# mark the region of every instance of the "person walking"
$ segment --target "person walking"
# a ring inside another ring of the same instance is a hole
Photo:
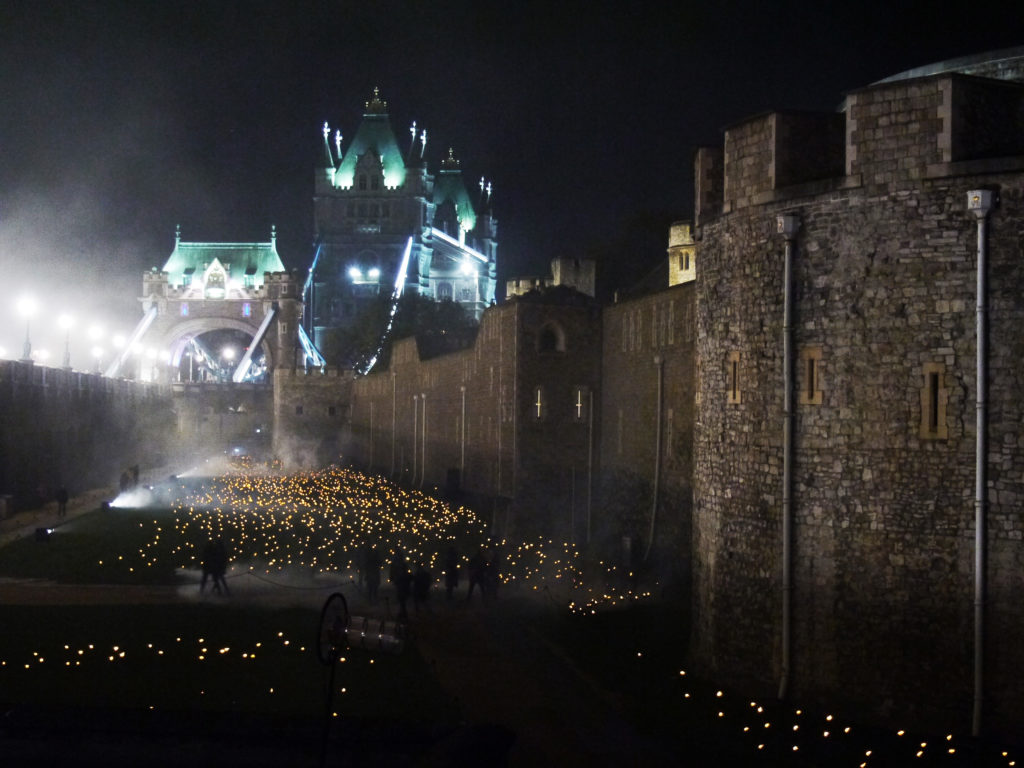
[[[467,601],[471,599],[474,588],[479,585],[481,596],[486,597],[485,576],[485,572],[487,561],[484,551],[482,547],[471,559],[468,565],[468,576],[469,584],[467,596]]]
[[[429,597],[430,590],[433,580],[430,572],[426,570],[422,562],[417,564],[416,572],[413,576],[413,597],[415,610],[418,613],[421,607],[425,608]]]
[[[61,519],[65,518],[67,513],[67,505],[69,498],[68,492],[65,486],[61,485],[54,496],[57,503],[57,516]]]
[[[367,553],[364,566],[364,577],[368,600],[372,604],[376,603],[381,577],[382,560],[376,547],[372,547]]]
[[[404,560],[396,564],[393,563],[393,581],[399,606],[398,619],[405,622],[408,619],[407,608],[407,603],[412,587],[412,575]]]
[[[448,600],[451,600],[454,592],[458,586],[458,567],[459,559],[457,551],[454,546],[450,545],[447,550],[444,562],[444,569],[446,596]]]

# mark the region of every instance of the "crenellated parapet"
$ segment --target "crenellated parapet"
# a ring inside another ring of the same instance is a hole
[[[694,160],[696,224],[749,207],[818,193],[824,190],[863,187],[871,194],[923,180],[1017,167],[1024,152],[1024,134],[1018,129],[1024,116],[1024,83],[975,77],[952,71],[919,78],[881,82],[851,92],[846,96],[841,111],[833,113],[771,112],[750,117],[725,128],[722,147],[699,149]]]

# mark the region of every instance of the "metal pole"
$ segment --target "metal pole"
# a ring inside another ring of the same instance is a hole
[[[393,384],[392,415],[392,429],[391,452],[391,468],[389,477],[394,478],[395,471],[396,425],[396,375],[393,371],[391,375]]]
[[[648,539],[643,559],[646,561],[650,553],[653,543],[660,488],[660,469],[662,449],[662,421],[663,399],[663,371],[664,359],[659,355],[654,357],[654,362],[657,367],[657,388],[655,440],[656,444],[654,471],[651,518]]]
[[[796,232],[799,226],[797,216],[781,215],[777,219],[778,231],[785,236],[784,279],[783,358],[783,481],[782,496],[782,652],[780,681],[778,697],[784,700],[788,694],[790,680],[792,641],[792,561],[793,515],[792,494],[793,434],[793,263]]]
[[[460,464],[460,486],[464,483],[465,465],[465,450],[466,428],[466,389],[465,385],[460,385],[461,395],[461,441]]]
[[[418,419],[419,414],[418,395],[413,394],[414,408],[414,427],[412,437],[413,461],[413,467],[412,476],[410,481],[412,485],[415,485],[415,480],[417,473],[417,457]]]
[[[26,317],[26,328],[25,339],[23,347],[23,354],[22,359],[27,360],[31,359],[31,355],[30,326],[30,319]]]
[[[591,522],[593,477],[592,479],[593,461],[593,392],[589,390],[588,395],[588,459],[587,500],[587,519],[586,540],[589,545],[591,538]]]
[[[976,397],[975,540],[974,641],[974,693],[972,717],[972,736],[981,736],[984,692],[986,572],[987,546],[986,514],[987,502],[987,368],[988,354],[987,345],[988,323],[987,288],[987,217],[993,206],[993,193],[988,190],[973,190],[968,193],[968,208],[977,218],[976,306]]]
[[[421,399],[423,411],[423,416],[421,425],[422,437],[422,445],[420,465],[421,469],[420,484],[421,489],[425,482],[426,468],[427,418],[426,402],[427,394],[422,392]]]

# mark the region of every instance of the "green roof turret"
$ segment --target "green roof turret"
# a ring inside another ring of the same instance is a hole
[[[337,168],[334,183],[337,188],[352,188],[354,184],[356,167],[360,157],[372,152],[379,162],[383,173],[383,187],[390,189],[401,187],[405,183],[406,173],[406,166],[391,127],[387,111],[387,104],[379,95],[379,89],[374,89],[374,97],[366,103],[366,109],[360,126]]]

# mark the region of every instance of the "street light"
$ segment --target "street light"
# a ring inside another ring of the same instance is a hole
[[[25,318],[26,326],[25,343],[24,341],[22,360],[27,361],[31,360],[30,322],[31,316],[35,313],[37,306],[35,299],[30,295],[24,295],[17,300],[16,308],[19,315]]]
[[[59,315],[58,322],[59,327],[65,331],[65,346],[63,364],[64,369],[70,370],[70,329],[74,322],[73,318],[68,314]]]

